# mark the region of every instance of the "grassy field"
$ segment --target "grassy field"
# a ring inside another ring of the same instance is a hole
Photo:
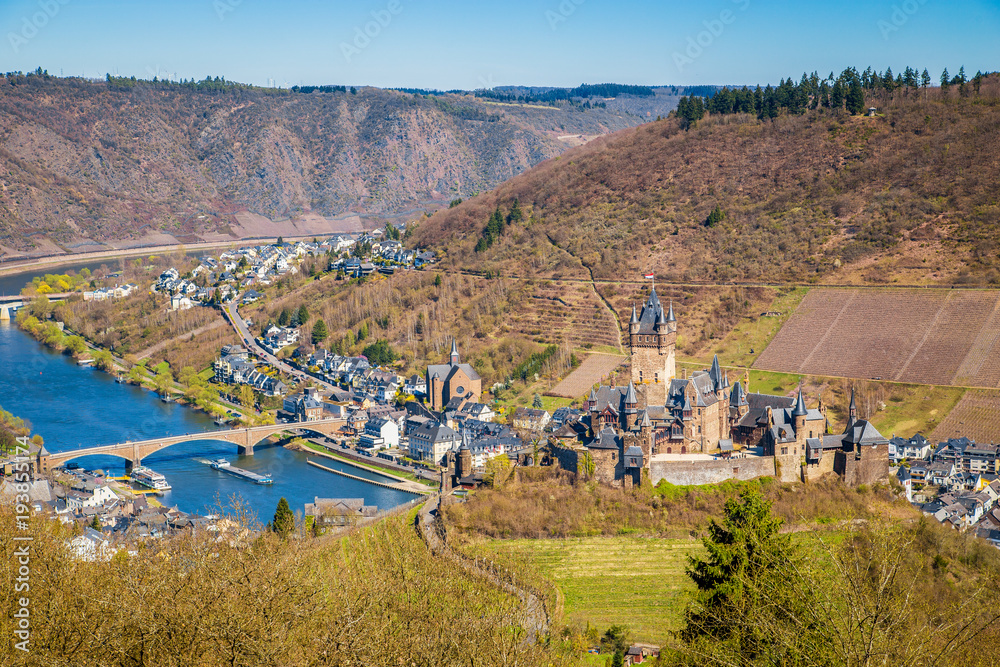
[[[670,632],[679,628],[682,612],[694,587],[684,572],[689,554],[701,552],[699,541],[618,537],[606,538],[591,538],[494,541],[492,547],[527,558],[558,586],[565,598],[564,624],[586,627],[588,623],[603,632],[613,624],[627,625],[636,641],[666,642]]]
[[[498,540],[489,543],[490,548],[525,558],[555,583],[564,596],[564,617],[558,622],[583,629],[590,625],[602,633],[613,624],[626,625],[633,641],[665,644],[670,638],[670,634],[681,627],[683,612],[695,590],[685,572],[688,556],[704,554],[703,548],[699,540],[620,537]],[[793,539],[804,559],[803,565],[808,571],[829,561],[828,549],[843,540],[840,532],[819,531],[796,534]]]
[[[779,294],[763,312],[781,314],[751,317],[746,319],[739,324],[723,338],[690,359],[693,363],[711,364],[713,355],[718,354],[722,365],[739,366],[751,366],[798,307],[809,289],[801,287],[792,289],[783,294]]]
[[[892,397],[886,403],[886,409],[878,412],[872,419],[872,423],[886,438],[895,435],[909,437],[916,433],[921,433],[928,437],[944,420],[953,410],[967,390],[963,388],[946,386],[895,385]]]

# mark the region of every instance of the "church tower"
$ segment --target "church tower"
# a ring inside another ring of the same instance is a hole
[[[676,333],[676,320],[671,302],[669,310],[664,311],[654,287],[639,314],[633,305],[629,326],[629,344],[631,356],[631,379],[634,386],[643,388],[648,406],[663,406],[666,402],[667,383],[676,376],[675,355]]]

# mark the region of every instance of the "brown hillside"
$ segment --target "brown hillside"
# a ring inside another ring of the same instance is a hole
[[[996,282],[1000,235],[993,187],[1000,176],[1000,79],[994,75],[985,80],[979,96],[960,97],[956,91],[943,98],[937,90],[867,100],[880,110],[876,117],[857,117],[823,109],[763,122],[745,115],[707,117],[687,132],[673,118],[618,132],[544,162],[486,194],[435,215],[418,229],[414,240],[446,250],[445,266],[513,275],[586,276],[591,270],[597,279],[638,279],[646,271],[677,281],[946,282]],[[523,222],[510,226],[495,245],[480,254],[473,250],[495,205],[506,209],[516,197],[526,212]],[[703,223],[717,204],[726,218],[710,229]]]
[[[267,235],[270,222],[233,214],[244,211],[270,219],[305,218],[305,234],[324,231],[324,218],[351,216],[388,216],[434,208],[454,198],[486,190],[542,160],[561,153],[571,142],[559,137],[600,134],[637,124],[641,118],[605,109],[545,108],[487,105],[467,95],[429,97],[369,88],[348,92],[303,93],[235,87],[224,91],[201,91],[175,84],[127,83],[119,85],[36,75],[0,76],[0,158],[4,167],[0,189],[0,253],[84,251],[106,241],[188,243],[204,238]],[[270,226],[270,234],[290,233]]]

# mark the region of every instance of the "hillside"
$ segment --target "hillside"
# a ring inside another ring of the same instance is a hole
[[[426,96],[376,89],[297,92],[204,82],[188,85],[117,80],[102,82],[13,74],[0,78],[0,156],[5,168],[0,180],[0,257],[94,250],[105,242],[116,247],[275,235],[313,234],[362,228],[364,217],[389,218],[436,209],[451,200],[484,191],[590,137],[634,125],[642,119],[606,108],[539,108],[486,104],[467,95]]]
[[[751,115],[709,115],[686,131],[675,117],[618,132],[548,160],[494,190],[452,209],[438,212],[418,228],[413,241],[445,250],[444,267],[513,275],[638,281],[646,271],[673,281],[757,281],[847,283],[993,283],[998,281],[998,211],[992,189],[1000,176],[1000,77],[985,77],[979,95],[941,95],[940,90],[868,92],[865,106],[877,106],[876,117],[850,116],[844,110],[818,109],[762,121]],[[516,198],[523,212],[522,220],[508,226],[489,248],[474,251],[496,206],[506,213]],[[722,219],[708,223],[709,214],[717,207]]]

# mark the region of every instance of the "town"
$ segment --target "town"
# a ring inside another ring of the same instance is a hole
[[[979,445],[965,436],[931,444],[922,434],[884,436],[859,416],[852,391],[844,429],[830,422],[823,404],[811,408],[801,390],[785,396],[751,393],[748,373],[732,381],[716,357],[710,369],[676,372],[677,317],[672,303],[663,305],[653,287],[640,308],[633,308],[626,335],[630,357],[629,384],[596,384],[574,404],[550,411],[528,404],[510,409],[484,395],[484,379],[463,358],[454,338],[448,358],[410,375],[400,375],[397,364],[338,354],[318,345],[302,345],[298,314],[262,327],[254,337],[237,308],[267,299],[267,288],[287,274],[297,274],[302,257],[328,257],[328,271],[340,280],[432,267],[435,253],[404,249],[399,239],[406,228],[401,224],[350,237],[246,247],[203,258],[185,275],[169,267],[145,288],[127,284],[82,291],[84,300],[116,299],[142,288],[159,297],[169,312],[199,307],[220,309],[242,337],[242,345],[223,345],[213,365],[211,378],[221,396],[235,396],[245,387],[257,397],[243,412],[262,410],[261,399],[278,401],[270,422],[281,426],[298,447],[312,454],[412,475],[419,489],[464,494],[488,483],[497,467],[553,466],[619,489],[663,482],[680,486],[773,476],[785,483],[806,483],[831,473],[850,486],[892,483],[906,500],[944,525],[974,534],[1000,547],[1000,483],[997,445]],[[84,532],[73,543],[83,557],[114,553],[109,544],[162,537],[186,530],[219,530],[219,517],[194,515],[146,501],[151,485],[66,466],[50,470],[44,445],[34,444],[30,498],[34,508]],[[310,526],[351,526],[378,513],[361,499],[317,498],[301,509]],[[2,498],[14,498],[13,456],[0,463]],[[234,429],[247,422],[233,410]],[[322,431],[309,425],[323,421]]]

